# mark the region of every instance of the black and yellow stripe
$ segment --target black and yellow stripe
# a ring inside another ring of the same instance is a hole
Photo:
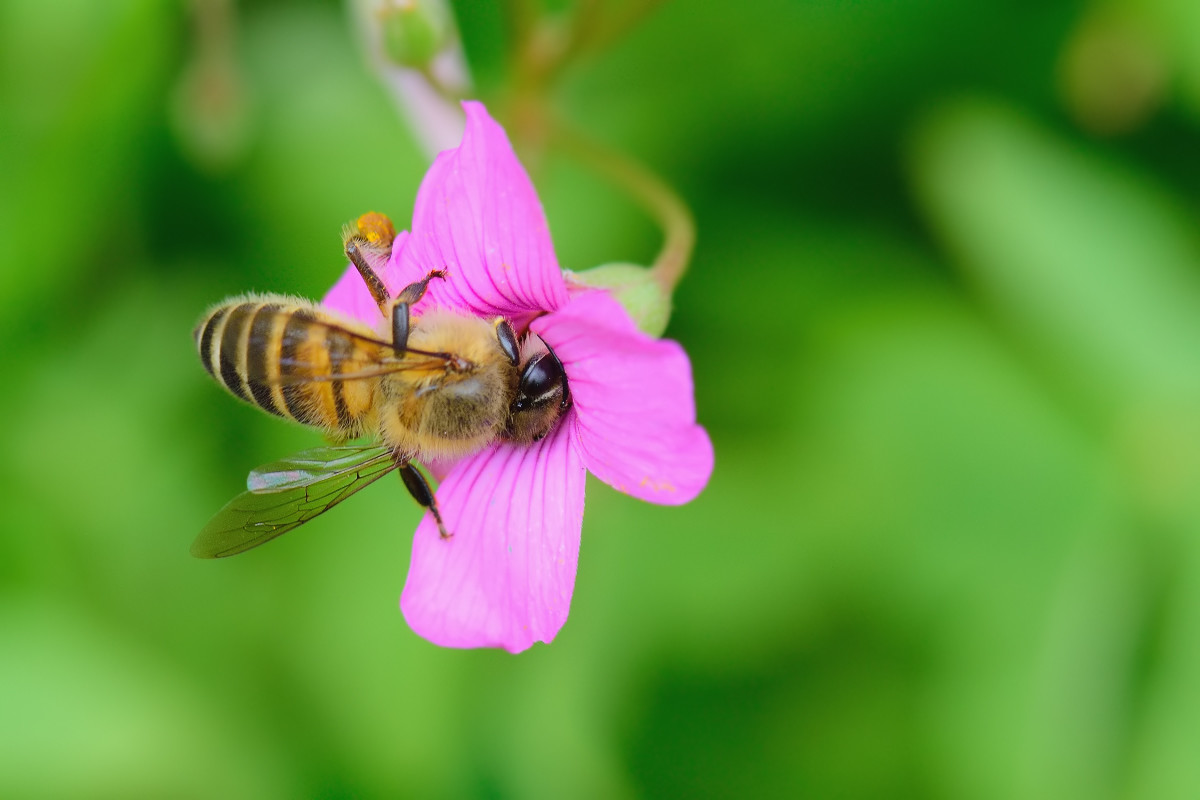
[[[377,378],[337,379],[338,374],[366,372],[383,357],[382,346],[373,341],[369,331],[355,331],[316,307],[278,296],[255,298],[235,298],[211,309],[195,330],[200,359],[211,375],[233,395],[278,416],[325,429],[335,436],[351,438],[362,434],[364,422],[374,403]]]

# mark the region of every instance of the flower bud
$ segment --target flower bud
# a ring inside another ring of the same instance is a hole
[[[418,69],[427,67],[445,43],[446,26],[438,8],[428,0],[409,0],[395,3],[388,3],[378,12],[382,30],[383,50],[389,60],[398,65]]]
[[[606,289],[625,308],[642,332],[657,338],[665,331],[671,313],[671,297],[654,277],[649,269],[638,265],[626,263],[611,263],[580,272],[565,271],[568,283],[580,286]]]

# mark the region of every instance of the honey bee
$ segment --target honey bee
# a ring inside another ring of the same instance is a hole
[[[434,493],[414,461],[462,457],[502,439],[527,444],[543,438],[571,402],[566,375],[556,355],[534,333],[521,337],[504,317],[488,319],[438,309],[415,317],[409,310],[423,297],[430,281],[445,278],[445,271],[436,269],[392,298],[375,270],[389,257],[395,231],[387,217],[370,212],[343,231],[344,253],[357,269],[389,326],[385,334],[301,299],[272,294],[235,297],[211,307],[194,333],[201,361],[210,374],[233,395],[269,413],[319,429],[340,446],[316,448],[258,468],[247,477],[248,490],[232,500],[211,519],[192,545],[193,556],[211,558],[241,553],[309,521],[394,469],[398,471],[412,497],[432,513],[442,536],[449,538]],[[345,441],[370,436],[372,444],[345,446]]]

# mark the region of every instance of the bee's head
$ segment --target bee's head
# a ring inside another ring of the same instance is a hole
[[[521,443],[532,443],[540,440],[549,432],[559,417],[569,407],[571,400],[568,382],[563,366],[553,351],[536,337],[531,335],[539,347],[527,357],[520,369],[520,374],[514,399],[511,404],[505,438]]]

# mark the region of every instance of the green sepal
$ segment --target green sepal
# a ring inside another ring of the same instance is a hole
[[[580,272],[566,271],[567,281],[577,285],[607,289],[616,300],[621,303],[641,331],[656,338],[661,336],[667,327],[671,311],[671,298],[647,268],[630,263],[610,263]]]

